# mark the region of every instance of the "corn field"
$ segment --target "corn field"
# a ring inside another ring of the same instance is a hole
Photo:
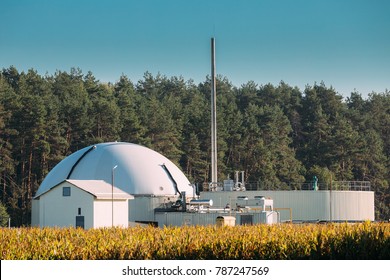
[[[125,229],[117,228],[109,228],[85,230],[77,228],[0,228],[0,247],[1,259],[6,260],[42,259],[46,260],[59,259],[78,260],[82,259],[95,260],[105,259],[138,260],[150,259],[154,260],[187,259],[197,260],[202,259],[245,259],[268,259],[273,260],[298,259],[390,259],[390,224],[365,222],[357,224],[307,224],[297,225],[289,224],[224,227],[206,226],[156,228],[152,227],[138,227]]]

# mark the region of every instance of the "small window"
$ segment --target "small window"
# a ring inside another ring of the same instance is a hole
[[[69,187],[63,187],[63,196],[70,196],[71,194],[71,188]]]
[[[78,208],[78,215],[81,215],[81,208]]]
[[[76,216],[76,228],[79,227],[83,228],[83,230],[85,225],[84,220],[84,216]]]

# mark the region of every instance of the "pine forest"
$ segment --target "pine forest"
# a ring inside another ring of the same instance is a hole
[[[24,72],[12,67],[0,69],[0,199],[11,218],[12,226],[29,226],[31,218],[31,200],[45,176],[60,161],[77,150],[96,143],[118,141],[140,144],[155,150],[175,162],[193,183],[201,186],[210,179],[210,77],[198,84],[180,77],[168,77],[161,74],[153,75],[147,71],[138,82],[131,81],[124,73],[115,83],[101,83],[92,72],[83,73],[81,69],[73,68],[68,72],[58,71],[53,75],[40,75],[34,68]],[[226,77],[217,76],[218,177],[222,180],[234,175],[235,170],[245,171],[245,181],[254,184],[257,189],[284,190],[297,189],[317,175],[319,184],[328,184],[334,181],[369,181],[375,194],[375,220],[388,220],[390,215],[390,91],[369,93],[366,99],[358,92],[353,92],[345,98],[332,87],[321,82],[306,86],[304,90],[289,85],[282,81],[277,85],[267,84],[259,85],[251,81],[236,88]]]

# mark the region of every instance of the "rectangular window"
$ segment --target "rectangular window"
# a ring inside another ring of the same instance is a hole
[[[78,215],[81,215],[81,208],[78,208]]]
[[[63,196],[70,196],[71,194],[71,188],[69,187],[63,187]]]

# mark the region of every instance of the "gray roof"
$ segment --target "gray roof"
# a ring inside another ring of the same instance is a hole
[[[64,180],[59,184],[35,197],[36,198],[46,193],[60,185],[62,185],[65,181],[80,189],[92,195],[97,199],[105,199],[110,200],[113,198],[117,200],[133,199],[134,197],[131,195],[114,186],[112,189],[112,185],[102,180]]]

